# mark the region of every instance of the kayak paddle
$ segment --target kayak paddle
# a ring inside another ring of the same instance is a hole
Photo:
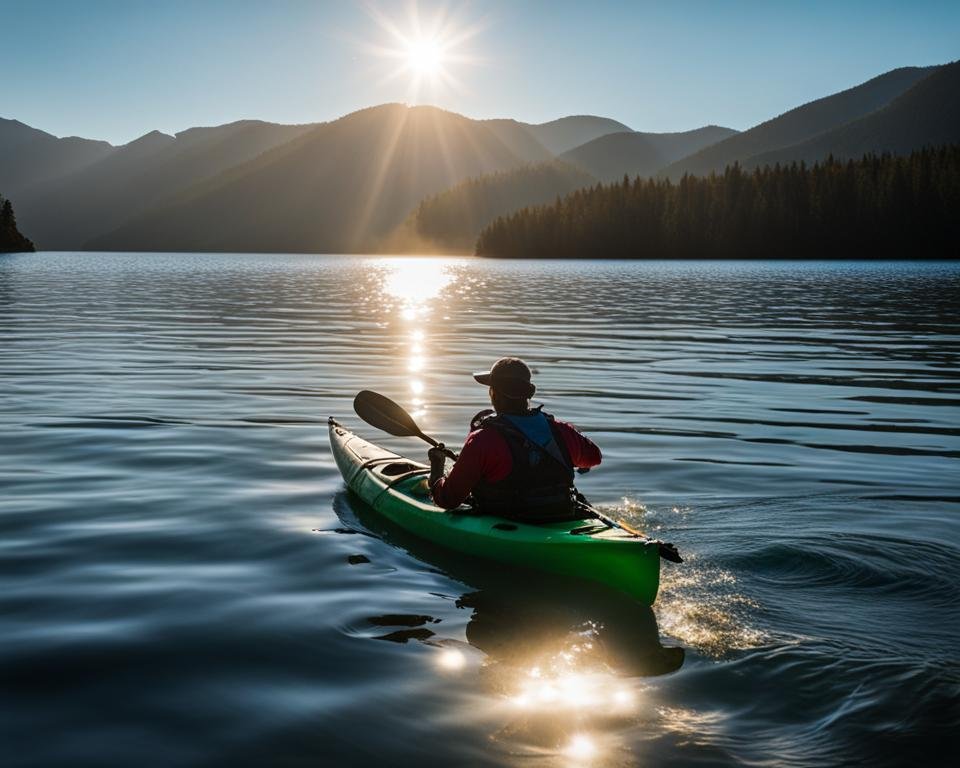
[[[372,426],[397,437],[418,437],[434,447],[439,445],[438,441],[422,432],[413,419],[399,404],[380,394],[369,390],[364,390],[357,394],[353,402],[354,409],[358,416]],[[459,457],[452,451],[445,448],[445,454],[454,461]]]
[[[683,563],[682,558],[674,544],[652,539],[648,535],[624,522],[613,519],[604,514],[591,505],[581,493],[577,490],[577,503],[579,508],[596,518],[610,527],[619,529],[636,536],[654,541],[659,547],[659,553],[662,558],[675,563]]]
[[[397,403],[378,393],[363,389],[354,399],[354,409],[358,416],[372,426],[397,437],[418,437],[434,447],[439,445],[438,441],[422,432],[410,414]],[[587,513],[610,527],[619,529],[638,537],[649,538],[644,534],[625,523],[612,519],[590,505],[582,495],[577,492],[579,506]],[[682,559],[673,544],[655,540],[659,547],[660,556],[672,562],[681,563]],[[453,451],[444,448],[446,455],[456,461],[458,457]]]

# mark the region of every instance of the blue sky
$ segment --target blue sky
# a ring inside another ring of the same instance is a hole
[[[445,68],[457,83],[422,89],[417,99],[475,117],[511,117],[536,123],[569,114],[598,114],[616,118],[638,130],[676,131],[711,123],[743,129],[804,102],[856,84],[897,66],[938,64],[960,58],[960,2],[842,2],[661,2],[497,2],[419,2],[416,7],[425,25],[444,12],[450,35],[472,33],[451,51]],[[0,86],[0,117],[14,118],[57,135],[79,135],[122,144],[154,128],[170,133],[196,125],[213,125],[247,117],[294,124],[332,119],[359,108],[389,101],[411,101],[411,79],[399,60],[379,55],[375,48],[397,47],[382,24],[384,18],[408,35],[412,8],[406,1],[357,3],[313,0],[0,0],[0,43],[5,73]]]

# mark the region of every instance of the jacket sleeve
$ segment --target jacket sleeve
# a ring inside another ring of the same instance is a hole
[[[564,422],[556,421],[557,426],[559,427],[572,462],[575,467],[588,468],[601,464],[602,456],[599,447],[570,424]]]
[[[445,509],[452,509],[463,503],[472,490],[482,478],[484,473],[482,450],[478,440],[479,432],[472,432],[466,440],[457,460],[447,476],[439,478],[431,487],[431,492],[435,503]]]

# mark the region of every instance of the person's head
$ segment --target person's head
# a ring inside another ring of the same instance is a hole
[[[529,401],[536,391],[536,386],[532,383],[530,368],[519,358],[506,357],[496,361],[489,371],[473,373],[475,380],[488,386],[491,403],[498,413],[525,413],[529,407]]]

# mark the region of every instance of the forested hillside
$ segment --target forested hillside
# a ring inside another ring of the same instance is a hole
[[[594,183],[595,179],[580,169],[559,161],[554,161],[469,179],[451,189],[423,200],[413,215],[413,227],[418,237],[435,248],[453,251],[471,251],[481,230],[498,217],[527,206],[551,202],[558,196]]]
[[[706,177],[684,176],[677,184],[666,180],[625,179],[620,183],[581,190],[552,205],[527,209],[499,219],[479,235],[476,252],[482,256],[540,258],[955,258],[960,257],[960,147],[955,146],[921,150],[906,157],[868,155],[857,161],[828,160],[809,167],[802,164],[768,167],[748,172],[736,165]]]

